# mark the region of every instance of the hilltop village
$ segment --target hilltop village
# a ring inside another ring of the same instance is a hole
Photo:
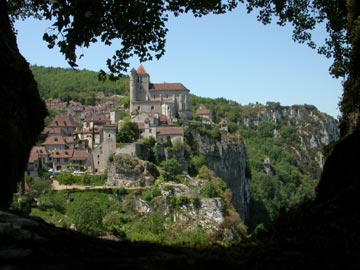
[[[57,98],[45,103],[47,108],[65,111],[65,113],[56,115],[41,133],[39,143],[32,148],[25,173],[26,176],[34,177],[38,176],[40,170],[45,170],[54,174],[62,172],[69,172],[80,174],[85,172],[93,174],[105,172],[110,155],[115,153],[122,154],[137,155],[136,143],[125,144],[120,148],[116,148],[116,135],[122,122],[120,115],[124,112],[129,115],[132,122],[137,124],[140,134],[140,138],[153,138],[158,144],[164,144],[170,140],[183,142],[184,131],[182,126],[176,123],[180,120],[187,120],[192,118],[189,90],[181,83],[151,83],[149,74],[141,64],[136,70],[132,69],[130,75],[130,100],[129,109],[122,106],[116,106],[114,102],[109,101],[95,106],[86,106],[77,101],[63,102]],[[211,112],[201,105],[196,113],[206,123],[211,123]]]

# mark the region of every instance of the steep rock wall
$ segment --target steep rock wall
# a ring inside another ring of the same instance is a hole
[[[250,176],[247,172],[247,154],[245,145],[237,135],[223,134],[222,133],[221,140],[217,140],[211,137],[206,136],[202,136],[198,133],[194,132],[193,136],[199,146],[199,152],[206,157],[207,162],[209,169],[213,170],[217,176],[223,179],[227,184],[233,194],[232,202],[235,208],[238,212],[242,220],[245,221],[248,215],[248,211],[250,200]]]

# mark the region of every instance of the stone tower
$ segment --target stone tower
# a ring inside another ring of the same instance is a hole
[[[131,70],[130,79],[130,112],[131,112],[136,108],[133,108],[133,101],[147,101],[151,98],[149,90],[150,80],[150,76],[142,65],[140,65],[137,70],[133,69]]]

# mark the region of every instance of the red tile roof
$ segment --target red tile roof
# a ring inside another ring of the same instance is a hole
[[[49,136],[49,138],[48,136],[43,144],[44,145],[66,145],[64,138],[61,136]]]
[[[141,63],[140,65],[137,70],[136,69],[137,74],[142,75],[148,75],[147,71],[145,69]]]
[[[89,155],[87,151],[83,150],[74,150],[73,155],[71,158],[71,160],[86,160],[88,159],[88,155]]]
[[[190,91],[181,83],[156,83],[150,85],[150,90],[157,91]]]
[[[61,127],[45,127],[43,131],[41,132],[44,134],[61,134]]]
[[[181,127],[158,127],[157,130],[158,135],[183,135],[183,128]]]
[[[48,152],[45,147],[41,146],[33,146],[31,150],[31,153],[38,154],[40,156],[45,156],[49,153]]]
[[[65,114],[60,114],[62,115],[56,115],[50,125],[47,126],[50,127],[75,127],[77,126],[73,123],[72,119],[70,119],[69,115]]]
[[[38,161],[39,157],[38,153],[33,153],[31,152],[28,159],[28,163],[34,163],[37,159]]]
[[[48,155],[48,153],[45,147],[41,146],[33,146],[30,152],[29,159],[28,158],[28,163],[33,163],[40,158],[41,158]]]
[[[74,144],[75,142],[73,137],[69,136],[65,137],[64,138],[64,139],[67,145],[68,144]]]
[[[50,156],[52,158],[71,158],[73,155],[73,150],[66,149],[68,150],[57,150],[51,153]]]
[[[145,124],[143,123],[136,123],[138,127],[139,130],[144,130],[145,128]]]

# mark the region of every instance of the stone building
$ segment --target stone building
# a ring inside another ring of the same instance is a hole
[[[142,65],[140,65],[137,70],[133,69],[131,70],[130,79],[130,112],[137,110],[138,113],[145,112],[149,113],[151,112],[165,115],[171,119],[183,118],[184,119],[190,119],[191,115],[189,95],[189,90],[181,83],[151,83],[150,76]]]
[[[116,151],[116,130],[117,130],[116,126],[104,126],[102,130],[103,134],[101,143],[95,146],[92,151],[91,153],[92,163],[93,168],[92,169],[93,172],[103,172],[105,171],[107,167],[107,163],[110,155],[114,154]]]

